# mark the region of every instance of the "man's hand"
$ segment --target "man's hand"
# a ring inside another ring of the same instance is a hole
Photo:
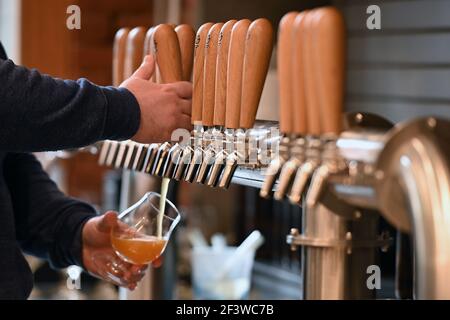
[[[181,128],[191,130],[192,128],[191,124],[192,86],[191,82],[179,82],[168,84],[156,84],[149,81],[155,72],[155,62],[153,56],[147,55],[142,64],[131,77],[122,83],[121,86],[127,89],[134,95],[138,102],[141,110],[141,117],[140,126],[137,133],[131,139],[143,143],[169,141],[173,130]]]
[[[111,245],[110,235],[113,228],[117,226],[117,213],[110,211],[101,216],[90,219],[84,226],[82,232],[82,240],[83,242],[82,255],[84,267],[93,275],[112,282],[118,285],[127,287],[132,290],[136,287],[138,281],[142,279],[148,266],[146,265],[132,265],[120,259],[115,253]]]

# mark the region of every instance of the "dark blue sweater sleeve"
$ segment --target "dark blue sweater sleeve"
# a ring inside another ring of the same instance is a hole
[[[95,85],[84,78],[76,81],[57,79],[23,67],[17,66],[10,60],[0,59],[0,150],[18,152],[50,151],[84,146],[100,140],[111,139],[120,140],[127,139],[133,136],[139,128],[140,116],[140,108],[134,96],[125,88],[104,87]]]
[[[54,268],[61,268],[76,264],[82,266],[82,228],[87,220],[96,215],[95,209],[84,202],[65,196],[57,187],[44,171],[41,165],[33,155],[24,153],[7,153],[4,163],[4,175],[9,189],[15,217],[16,237],[24,251],[35,256],[47,259]]]

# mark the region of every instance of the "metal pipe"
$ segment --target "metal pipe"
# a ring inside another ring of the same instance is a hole
[[[450,121],[429,118],[416,121],[402,126],[393,131],[378,160],[379,181],[377,181],[375,188],[384,213],[387,219],[394,222],[401,229],[407,229],[410,225],[414,242],[415,260],[415,275],[414,296],[418,299],[450,299],[450,277],[448,272],[450,268],[450,155],[448,148]],[[405,217],[394,218],[397,213],[393,209],[393,202],[398,201],[392,189],[399,186],[405,200],[404,205],[409,209]],[[389,179],[398,179],[398,184],[389,183]],[[409,223],[401,223],[406,218]]]
[[[349,206],[341,206],[348,209],[355,205],[366,208],[377,208],[384,217],[399,230],[411,233],[414,243],[415,269],[414,297],[418,299],[450,299],[450,277],[447,272],[450,268],[450,154],[447,145],[450,140],[450,121],[427,118],[398,125],[387,133],[344,133],[337,143],[341,155],[350,164],[347,172],[338,173],[328,179],[328,186],[320,202],[330,209],[336,208],[336,198]],[[339,216],[343,213],[333,209]]]
[[[304,210],[305,219],[303,233],[305,243],[301,253],[304,264],[303,274],[304,280],[303,299],[373,299],[375,295],[374,290],[370,290],[366,283],[367,275],[366,271],[368,267],[377,263],[378,245],[378,215],[373,213],[365,212],[358,219],[350,220],[336,214],[322,205],[318,205]]]

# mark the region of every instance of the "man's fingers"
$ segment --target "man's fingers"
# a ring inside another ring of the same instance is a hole
[[[133,77],[139,78],[145,80],[150,80],[153,75],[155,71],[155,61],[153,56],[149,55],[147,55],[146,57],[145,55],[143,62],[138,69],[134,72]]]
[[[187,115],[183,114],[181,116],[180,114],[178,129],[185,129],[189,131],[190,131],[194,128],[193,127],[191,123],[191,117]]]
[[[130,269],[130,271],[134,274],[138,274],[145,273],[146,269],[147,271],[148,265],[132,265]]]
[[[108,211],[103,215],[101,216],[97,226],[99,232],[110,232],[117,224],[117,213],[113,211]]]
[[[136,283],[140,282],[145,275],[145,272],[137,274],[131,274],[129,277],[129,282],[136,282]]]
[[[167,84],[165,85],[172,88],[178,96],[184,99],[191,99],[193,90],[192,83],[185,81],[181,81],[183,82],[178,82]]]
[[[163,263],[163,257],[161,256],[159,257],[152,262],[152,267],[157,268],[161,267]]]
[[[181,100],[179,104],[181,109],[181,111],[184,115],[191,116],[192,104],[192,100],[182,99]]]
[[[140,271],[133,270],[134,268],[134,266],[127,268],[124,272],[122,276],[122,279],[127,283],[136,283],[140,281],[145,275],[145,271]]]

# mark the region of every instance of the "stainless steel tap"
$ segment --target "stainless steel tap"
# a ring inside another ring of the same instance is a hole
[[[218,184],[218,187],[226,189],[229,187],[232,178],[236,170],[239,163],[244,163],[246,158],[245,147],[246,149],[246,132],[240,129],[235,130],[230,130],[226,132],[225,150],[228,150],[223,169],[222,168],[223,172]]]
[[[191,144],[184,149],[180,162],[177,166],[174,177],[176,180],[183,179],[189,182],[193,182],[199,165],[201,161],[202,150],[200,150],[202,146],[201,142],[204,130],[202,122],[202,118],[203,114],[202,110],[203,106],[203,83],[205,52],[205,46],[208,33],[214,24],[210,22],[204,24],[198,29],[195,40],[193,71],[193,87],[192,110],[192,114],[191,118],[194,126],[194,131],[192,134]]]
[[[203,125],[207,128],[203,135],[202,149],[200,149],[205,151],[202,155],[202,162],[198,167],[198,171],[196,174],[196,183],[204,183],[207,177],[216,153],[216,145],[212,143],[214,135],[213,134],[217,129],[214,125],[215,103],[216,71],[219,39],[222,28],[225,24],[221,23],[216,23],[211,28],[208,33],[205,45],[204,74],[203,72],[203,94],[202,119]]]
[[[316,198],[315,202],[307,199],[306,211],[308,215],[325,210],[335,216],[341,216],[352,221],[365,216],[365,209],[376,210],[397,229],[411,234],[414,239],[415,272],[414,281],[414,297],[418,299],[449,299],[448,275],[450,251],[448,244],[450,240],[450,229],[449,222],[450,202],[448,198],[450,187],[450,155],[445,146],[450,139],[450,121],[433,118],[425,118],[399,124],[387,132],[385,128],[378,130],[371,128],[343,131],[335,144],[335,153],[348,164],[346,170],[327,171],[326,180],[320,196],[315,196],[316,191],[310,191],[308,197]],[[307,238],[304,232],[302,237],[290,237],[290,242],[295,239],[298,244],[322,243],[310,233]],[[367,246],[383,248],[390,244],[387,238],[376,238],[372,237],[372,242],[363,242]],[[320,217],[311,216],[317,225],[325,226],[324,213],[320,213]],[[310,287],[316,294],[320,294],[320,288]],[[317,270],[318,260],[315,261],[311,271]],[[340,268],[341,264],[334,261],[334,268]],[[353,287],[348,284],[346,295]],[[318,272],[310,277],[321,277]],[[328,295],[332,291],[322,292]],[[319,171],[315,174],[323,174]]]
[[[336,139],[331,139],[323,143],[323,146],[321,156],[321,164],[319,168],[315,171],[311,181],[311,185],[306,198],[306,205],[309,207],[313,207],[317,204],[320,197],[324,191],[328,180],[330,175],[340,173],[338,172],[344,171],[348,168],[346,163],[341,157],[338,152],[336,145]]]
[[[274,193],[274,198],[277,200],[283,200],[288,191],[292,184],[295,176],[298,169],[304,162],[306,158],[305,151],[306,140],[301,136],[290,143],[290,159],[283,164],[279,176],[279,182],[276,190]]]
[[[157,67],[162,83],[169,83],[181,81],[183,80],[183,72],[181,52],[179,38],[172,25],[166,24],[160,24],[154,28],[151,38],[152,42],[151,46]],[[150,173],[155,175],[162,176],[164,175],[164,169],[169,155],[169,151],[173,145],[169,142],[165,142],[160,145],[157,152],[154,160],[155,162]]]
[[[241,94],[241,99],[239,107],[231,100],[231,111],[233,112],[228,113],[228,95],[227,98],[227,114],[235,115],[239,113],[239,127],[244,130],[248,130],[253,128],[259,103],[269,66],[273,45],[273,29],[271,23],[266,19],[257,19],[251,23],[245,35],[245,51],[243,55],[243,71],[239,83],[243,86],[236,91]],[[245,161],[249,151],[247,142],[249,135],[246,133],[243,134],[238,131],[235,141],[236,150],[228,156],[223,173],[219,183],[219,187],[228,188],[237,165],[240,160]],[[230,47],[230,54],[233,47],[233,37],[235,29],[238,24],[237,23],[233,29]],[[233,93],[231,86],[230,77],[228,82],[229,92]],[[232,67],[232,61],[230,61],[229,70],[229,74],[234,71]],[[228,126],[232,128],[235,126]]]
[[[213,133],[213,137],[214,141],[213,142],[215,150],[215,157],[211,160],[214,160],[211,165],[208,178],[207,185],[211,187],[217,187],[220,178],[224,168],[226,160],[228,154],[226,150],[226,133],[221,130]]]
[[[202,136],[203,136],[203,126],[197,122],[191,135],[189,143],[183,148],[179,157],[179,161],[177,161],[172,178],[177,181],[184,180],[189,167],[193,159],[196,148],[200,148]],[[193,110],[192,117],[199,117],[194,114],[194,108]],[[201,120],[201,113],[200,118]]]
[[[138,149],[140,144],[137,143],[133,141],[130,141],[128,144],[128,150],[127,150],[125,159],[123,163],[123,167],[121,168],[128,169],[133,169],[133,164],[134,164]]]
[[[290,12],[283,17],[279,25],[277,49],[277,67],[279,86],[279,122],[280,130],[283,135],[280,145],[279,152],[271,162],[265,173],[265,178],[264,183],[260,190],[260,196],[264,198],[269,198],[272,194],[273,188],[283,166],[290,157],[290,146],[293,135],[293,127],[294,121],[293,116],[294,104],[293,97],[294,87],[293,82],[294,72],[293,67],[294,59],[293,52],[295,28],[294,23],[299,12]]]
[[[145,157],[149,147],[149,145],[145,144],[138,144],[135,157],[134,160],[131,170],[136,171],[141,171],[143,170]]]
[[[241,103],[243,71],[245,50],[245,41],[251,21],[247,19],[243,19],[232,23],[231,30],[228,30],[228,47],[229,45],[228,55],[221,55],[220,63],[224,69],[225,59],[227,58],[226,63],[227,77],[221,79],[222,86],[218,93],[222,98],[219,105],[218,114],[220,116],[219,123],[224,123],[226,128],[224,134],[224,149],[218,152],[211,167],[208,185],[213,186],[218,186],[225,175],[230,176],[236,167],[230,164],[226,172],[227,158],[238,159],[233,156],[235,152],[235,132],[239,127],[239,122]],[[226,80],[226,86],[222,83]]]
[[[176,27],[175,30],[179,42],[181,58],[182,75],[183,81],[191,81],[192,76],[193,62],[195,39],[195,31],[190,25],[184,24]],[[173,178],[177,168],[180,164],[186,145],[183,141],[173,141],[173,145],[171,145],[167,155],[165,158],[165,162],[161,165],[162,169],[161,175],[166,178]]]
[[[298,168],[288,197],[291,203],[295,204],[300,205],[303,197],[306,193],[311,178],[315,171],[320,165],[322,148],[322,141],[320,138],[313,136],[308,136],[306,140],[305,160],[302,165]]]
[[[339,11],[333,8],[326,8],[314,12],[312,17],[313,21],[313,35],[314,43],[312,44],[317,72],[316,74],[319,84],[317,87],[322,124],[322,140],[324,142],[322,157],[322,165],[316,172],[312,181],[310,190],[307,197],[307,206],[314,206],[324,187],[325,183],[329,175],[345,168],[345,164],[337,153],[335,144],[338,136],[342,130],[343,120],[342,116],[344,100],[344,90],[345,50],[345,27],[343,18]]]
[[[217,53],[215,87],[214,117],[213,121],[214,127],[212,134],[212,140],[211,147],[213,151],[205,157],[205,161],[210,167],[206,170],[209,171],[206,183],[211,187],[216,187],[218,183],[224,167],[225,161],[227,155],[225,149],[225,128],[227,92],[227,83],[229,60],[229,50],[232,30],[237,21],[235,20],[230,20],[224,24],[219,34]]]
[[[297,21],[298,25],[304,32],[296,34],[301,38],[296,40],[302,51],[301,60],[303,67],[303,76],[304,97],[306,104],[306,120],[307,134],[304,154],[305,158],[302,164],[299,166],[292,184],[288,197],[293,204],[300,204],[305,193],[306,193],[308,184],[312,175],[320,163],[321,156],[322,142],[320,136],[323,132],[323,125],[321,119],[328,116],[320,113],[320,98],[318,89],[320,85],[318,71],[317,67],[320,62],[317,58],[313,44],[317,41],[316,36],[316,31],[317,25],[314,18],[315,10],[304,12]]]
[[[290,61],[293,67],[289,68],[291,80],[289,82],[291,86],[286,89],[290,91],[284,94],[291,96],[292,107],[291,105],[293,123],[291,126],[291,132],[294,137],[291,139],[290,150],[290,159],[282,167],[279,177],[279,183],[274,195],[275,200],[283,200],[291,186],[298,168],[305,162],[305,150],[306,142],[305,138],[308,132],[305,91],[305,72],[304,49],[307,32],[305,32],[305,19],[307,11],[299,13],[293,12],[286,15],[280,24],[289,23],[290,29],[286,28],[289,32],[285,37],[284,41],[291,43],[291,52],[281,52],[280,55],[284,54],[284,58]]]
[[[99,153],[98,164],[101,165],[105,165],[109,153],[110,143],[111,145],[111,140],[104,140],[102,144]]]
[[[153,172],[154,165],[155,163],[156,155],[160,146],[160,144],[158,143],[154,143],[149,145],[146,151],[142,167],[142,171],[145,173],[149,173],[149,174]]]

